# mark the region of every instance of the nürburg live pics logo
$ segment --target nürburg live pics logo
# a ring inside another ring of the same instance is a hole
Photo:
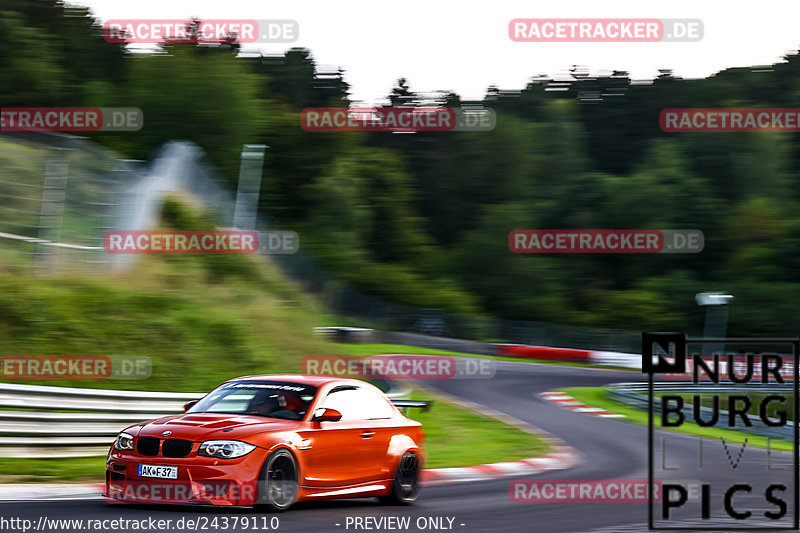
[[[798,426],[794,422],[798,407],[798,357],[800,338],[691,338],[679,333],[642,333],[642,371],[648,375],[647,395],[648,415],[648,526],[650,530],[719,531],[760,530],[798,530]],[[631,390],[625,390],[631,403],[645,401]],[[660,498],[654,498],[656,486],[660,486]]]

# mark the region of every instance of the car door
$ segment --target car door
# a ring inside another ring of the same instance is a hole
[[[358,401],[363,411],[365,432],[362,433],[363,443],[366,448],[364,457],[367,462],[365,469],[368,473],[370,481],[390,479],[393,475],[387,456],[391,440],[398,430],[398,425],[403,418],[397,416],[395,408],[378,392],[366,387],[360,390]],[[363,434],[371,432],[371,436]]]
[[[316,427],[304,433],[303,437],[310,447],[307,451],[308,463],[309,467],[304,478],[304,485],[315,487],[341,487],[371,482],[382,478],[382,471],[389,439],[388,431],[382,421],[370,419],[375,410],[371,404],[371,397],[365,390],[355,386],[344,386],[333,389],[320,404],[320,408],[334,408],[342,414],[342,420],[335,422],[316,422]]]

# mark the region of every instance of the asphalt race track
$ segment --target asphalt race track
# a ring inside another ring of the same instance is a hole
[[[279,532],[381,531],[442,531],[416,520],[443,517],[452,518],[452,530],[473,533],[526,532],[613,532],[646,531],[647,506],[643,503],[513,503],[508,495],[512,478],[462,483],[425,487],[417,504],[411,507],[384,507],[372,499],[299,504],[287,513],[278,514]],[[476,380],[456,379],[428,381],[430,386],[521,419],[557,436],[584,454],[588,460],[574,468],[532,476],[538,479],[647,479],[647,428],[614,419],[607,419],[571,411],[545,402],[536,395],[540,392],[571,386],[598,386],[615,382],[644,380],[641,373],[525,363],[498,362],[497,372],[494,378]],[[754,527],[764,511],[775,510],[775,506],[765,501],[761,487],[778,478],[790,478],[791,469],[777,473],[768,471],[766,451],[746,448],[737,469],[732,469],[720,443],[708,442],[702,460],[702,471],[698,469],[698,438],[658,431],[656,441],[666,437],[665,464],[670,468],[680,468],[672,479],[701,479],[723,489],[735,482],[747,481],[754,486],[753,494],[736,495],[736,509],[753,511],[753,519],[746,521],[730,521],[729,526],[719,526],[723,515],[721,494],[712,494],[711,517],[719,520],[712,524],[728,531],[743,525]],[[222,531],[222,518],[229,517],[227,531],[233,531],[232,517],[261,517],[257,512],[249,509],[202,508],[179,506],[110,506],[99,500],[8,502],[0,505],[0,517],[18,517],[30,519],[35,525],[43,514],[49,519],[171,519],[173,526],[165,531],[186,531],[174,525],[182,518],[219,518],[217,527],[194,527],[192,531]],[[347,517],[406,517],[412,518],[408,530],[347,528]],[[690,528],[708,524],[700,520],[699,503],[691,502],[673,517],[682,521],[668,524]],[[782,496],[790,506],[781,526],[791,525],[793,495],[791,483]],[[772,452],[772,467],[790,461],[790,455]],[[74,531],[69,528],[52,528],[45,531]],[[731,454],[739,454],[739,445],[732,445]],[[656,518],[660,519],[660,507],[656,505]]]

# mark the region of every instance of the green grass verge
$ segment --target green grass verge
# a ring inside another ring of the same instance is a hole
[[[451,403],[431,392],[416,390],[412,396],[416,400],[434,400],[434,404],[429,411],[410,410],[409,417],[423,423],[426,435],[425,447],[428,455],[427,468],[467,466],[529,458],[546,454],[549,449],[548,443],[540,438],[506,423]]]
[[[622,420],[644,425],[648,425],[648,413],[616,401],[607,396],[603,387],[573,387],[562,390],[579,401],[591,406],[603,408],[611,412],[625,415],[628,418]],[[746,437],[749,446],[767,448],[767,438],[757,435],[733,430],[701,427],[693,423],[688,422],[677,428],[664,428],[664,430],[696,435],[716,440],[722,438],[731,443],[743,443]],[[793,444],[789,441],[770,439],[770,448],[776,450],[793,451]]]
[[[423,423],[426,435],[425,447],[428,455],[427,468],[466,466],[534,457],[548,453],[548,444],[540,438],[500,421],[450,403],[426,391],[414,391],[412,398],[422,400],[434,400],[434,406],[426,413],[412,408],[407,416]],[[0,483],[71,482],[103,482],[105,457],[60,459],[55,458],[37,459],[0,459]]]
[[[278,274],[272,266],[249,260],[256,283],[233,278],[223,282],[204,279],[203,269],[190,263],[169,266],[163,258],[144,258],[135,270],[116,277],[97,279],[70,277],[41,280],[0,272],[0,338],[3,342],[3,353],[9,355],[65,355],[148,356],[152,363],[152,375],[145,379],[13,379],[4,372],[3,381],[30,384],[75,387],[189,392],[208,391],[224,380],[243,375],[287,372],[299,373],[303,356],[338,354],[338,345],[315,336],[311,327],[325,321],[324,314],[309,297],[270,278]]]
[[[104,482],[105,455],[96,457],[64,458],[19,459],[0,458],[0,483],[32,483],[45,482],[54,483],[77,482]]]

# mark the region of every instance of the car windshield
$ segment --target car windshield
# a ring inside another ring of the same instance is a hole
[[[186,413],[223,413],[251,415],[290,420],[301,420],[316,395],[317,387],[297,383],[270,381],[238,381],[224,384],[210,393],[189,409]]]

